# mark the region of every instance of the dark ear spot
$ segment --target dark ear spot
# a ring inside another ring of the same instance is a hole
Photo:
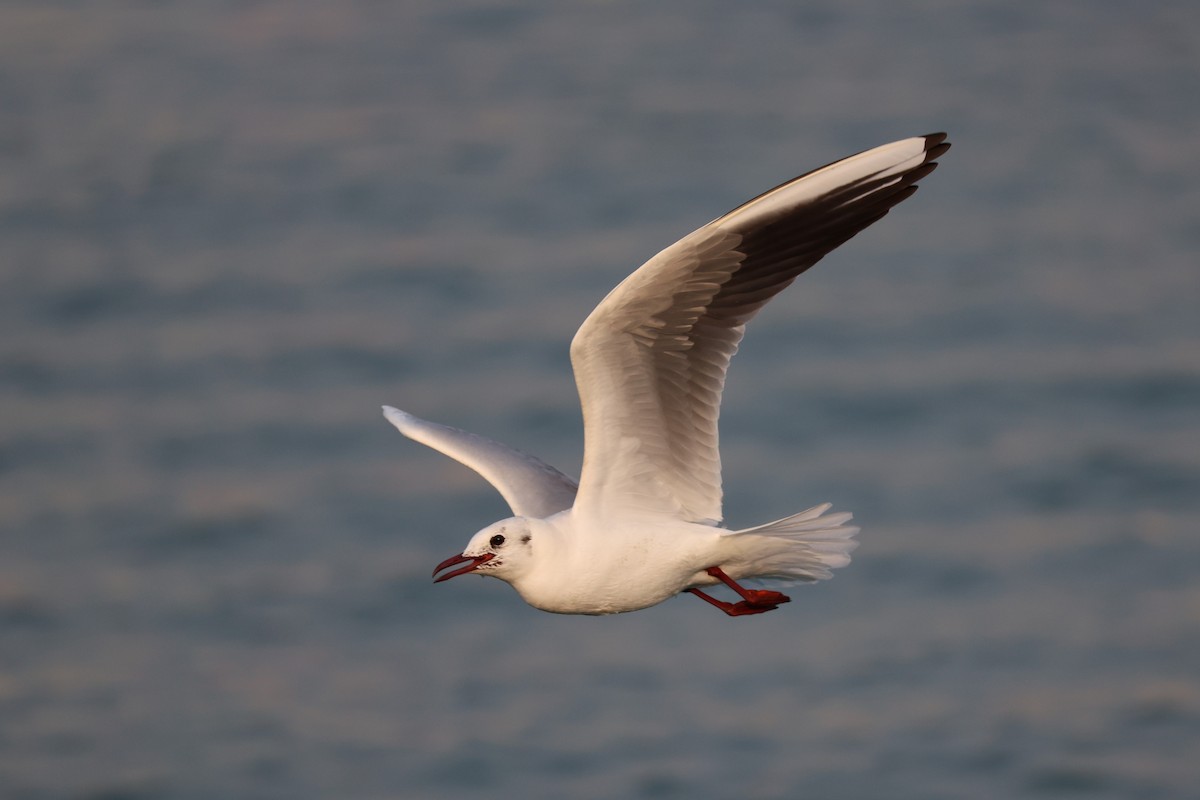
[[[529,534],[525,534],[524,536],[523,534],[521,541],[523,544],[527,544],[531,539],[531,535]]]

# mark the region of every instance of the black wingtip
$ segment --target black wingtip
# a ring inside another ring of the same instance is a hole
[[[928,161],[937,158],[950,149],[952,143],[945,141],[948,135],[944,132],[938,132],[924,135],[926,152]]]

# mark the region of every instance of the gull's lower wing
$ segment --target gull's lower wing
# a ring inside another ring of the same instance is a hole
[[[392,407],[384,406],[383,411],[386,418],[404,435],[442,453],[474,470],[495,487],[511,507],[514,515],[539,518],[547,517],[572,506],[577,490],[576,481],[538,459],[508,446],[469,432],[424,420]]]
[[[943,133],[898,141],[843,159],[774,188],[712,222],[659,253],[617,286],[586,319],[572,342],[571,357],[585,422],[585,454],[577,506],[594,514],[619,513],[626,508],[673,515],[690,521],[716,523],[721,517],[721,480],[717,422],[726,370],[748,322],[764,304],[832,250],[880,218],[915,191],[915,183],[935,168],[934,160],[949,148]]]

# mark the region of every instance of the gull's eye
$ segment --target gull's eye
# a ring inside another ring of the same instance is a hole
[[[503,545],[505,541],[505,537],[501,534],[497,534],[491,537],[490,542],[491,547],[497,548]]]

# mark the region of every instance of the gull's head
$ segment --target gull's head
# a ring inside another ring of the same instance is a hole
[[[454,577],[472,572],[499,578],[510,583],[529,569],[532,564],[533,550],[533,538],[529,521],[519,516],[494,523],[473,536],[461,555],[452,556],[439,564],[434,570],[435,582],[440,582]],[[442,571],[458,565],[464,565],[457,569],[438,575]]]

